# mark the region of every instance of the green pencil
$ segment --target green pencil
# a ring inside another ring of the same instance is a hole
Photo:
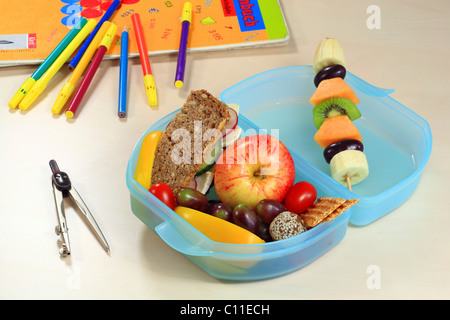
[[[19,104],[25,96],[35,83],[47,70],[59,56],[61,53],[74,38],[79,32],[86,24],[88,20],[86,18],[82,17],[79,22],[75,25],[55,48],[49,55],[39,66],[31,76],[25,80],[25,81],[9,102],[8,105],[11,109],[17,108]]]

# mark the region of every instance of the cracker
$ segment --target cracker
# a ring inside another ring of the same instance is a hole
[[[327,222],[332,220],[347,210],[358,202],[359,202],[359,199],[350,199],[348,200],[347,200],[342,204],[335,210],[329,215],[320,222],[321,223]]]
[[[331,214],[346,201],[345,199],[328,197],[323,197],[316,199],[318,200],[303,213],[300,213],[301,218],[303,219],[304,223],[307,228],[312,228],[320,223],[327,217]]]

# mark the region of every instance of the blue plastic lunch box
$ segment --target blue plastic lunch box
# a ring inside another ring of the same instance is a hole
[[[276,128],[279,138],[291,152],[296,168],[296,181],[308,181],[314,185],[319,197],[326,196],[360,200],[357,204],[330,222],[321,224],[306,232],[288,239],[261,244],[243,245],[220,243],[211,240],[190,225],[146,190],[133,179],[141,145],[146,133],[158,130],[163,131],[179,110],[168,115],[151,126],[142,136],[134,148],[127,167],[126,180],[129,191],[132,211],[144,223],[153,230],[171,247],[182,254],[207,273],[215,278],[231,280],[259,280],[283,275],[301,268],[318,258],[342,240],[349,224],[363,226],[371,223],[392,211],[406,201],[415,190],[431,153],[432,139],[430,127],[425,120],[389,96],[394,91],[377,88],[348,72],[345,80],[361,101],[358,107],[363,117],[354,121],[364,140],[364,149],[369,165],[369,177],[349,190],[331,178],[329,166],[323,156],[323,151],[312,138],[317,130],[312,121],[312,107],[308,100],[315,91],[313,80],[315,74],[311,66],[294,66],[270,70],[253,76],[223,91],[219,99],[226,103],[238,104],[240,108],[238,124],[244,133],[252,131],[269,133]],[[213,189],[207,196],[212,199],[216,197]]]

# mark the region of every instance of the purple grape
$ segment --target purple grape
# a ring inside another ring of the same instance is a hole
[[[214,216],[222,219],[227,221],[231,221],[232,217],[232,210],[225,204],[221,202],[213,204],[210,208],[209,207],[208,213]]]
[[[338,153],[342,151],[349,150],[356,150],[363,151],[364,149],[362,142],[358,140],[344,140],[331,144],[325,148],[323,154],[325,159],[327,163],[330,163],[331,159]]]
[[[259,217],[263,221],[268,224],[270,224],[275,217],[282,212],[287,211],[286,207],[281,203],[277,201],[270,199],[264,199],[259,202],[256,207],[256,213]]]
[[[213,205],[220,203],[222,202],[219,200],[214,199],[212,200],[208,200],[207,213],[210,213],[210,211]]]
[[[259,223],[259,232],[258,236],[263,240],[266,242],[270,242],[273,241],[272,237],[271,237],[269,228],[269,224],[265,223],[264,221],[260,220]]]
[[[182,188],[178,193],[176,198],[178,205],[194,209],[203,212],[207,212],[208,206],[208,200],[204,194],[195,189],[189,188]]]
[[[259,234],[259,220],[255,212],[252,208],[247,205],[243,204],[239,204],[235,206],[232,212],[232,222],[241,227],[257,235]]]
[[[344,66],[338,65],[333,65],[326,67],[317,73],[314,79],[314,83],[316,87],[318,87],[321,81],[328,79],[339,77],[343,79],[344,79],[346,74],[346,70]]]

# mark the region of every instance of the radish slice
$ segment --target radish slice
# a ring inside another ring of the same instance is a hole
[[[232,133],[223,138],[223,147],[226,148],[235,143],[240,137],[242,130],[239,126],[236,126]]]
[[[189,186],[189,188],[196,189],[197,189],[197,181],[195,177],[194,178],[191,182]]]
[[[234,130],[237,125],[238,121],[238,115],[236,111],[233,108],[229,107],[228,108],[228,113],[230,114],[230,118],[225,125],[224,129],[222,130],[223,136],[224,137]]]
[[[228,107],[236,111],[236,113],[240,114],[239,113],[239,108],[240,108],[238,104],[227,104]]]

